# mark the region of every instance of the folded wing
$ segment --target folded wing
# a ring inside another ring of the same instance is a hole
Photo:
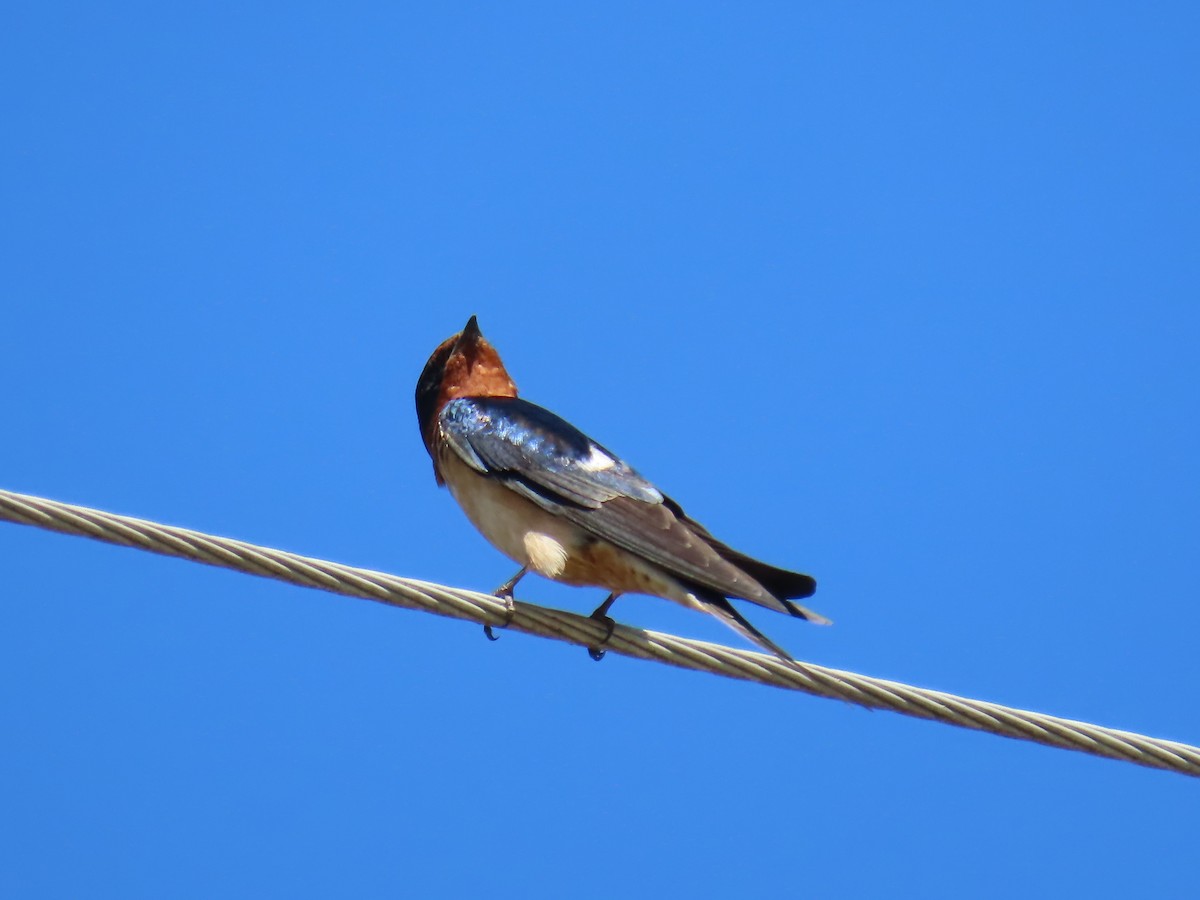
[[[728,548],[683,514],[683,510],[628,465],[555,414],[519,398],[459,398],[448,403],[439,416],[440,431],[456,455],[478,471],[501,479],[507,487],[592,534],[648,561],[705,592],[748,600],[780,612],[821,621],[820,617],[784,598],[808,596],[816,586],[810,577],[774,568]]]

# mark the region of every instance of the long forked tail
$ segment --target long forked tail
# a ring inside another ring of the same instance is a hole
[[[699,595],[704,611],[711,613],[733,630],[761,648],[787,662],[794,661],[792,656],[755,628],[732,604],[727,598],[712,594]]]
[[[811,596],[816,592],[816,581],[811,576],[770,565],[733,548],[715,538],[704,527],[687,516],[677,505],[672,502],[672,509],[685,524],[706,542],[726,561],[750,576],[784,607],[792,616],[823,625],[832,624],[831,620],[793,601]],[[777,609],[774,604],[764,604],[752,597],[744,598]]]
[[[811,576],[778,568],[762,562],[723,545],[717,550],[724,558],[747,573],[779,600],[791,615],[821,625],[831,625],[831,620],[800,604],[794,602],[792,598],[807,598],[816,591],[816,582]]]
[[[714,541],[710,541],[725,560],[737,566],[753,578],[780,601],[791,615],[818,624],[827,625],[832,621],[793,600],[810,596],[816,591],[816,582],[811,576],[775,567]]]

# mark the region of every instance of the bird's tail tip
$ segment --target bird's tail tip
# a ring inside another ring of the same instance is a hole
[[[791,654],[772,641],[750,623],[733,605],[727,598],[716,596],[706,598],[705,608],[732,629],[760,648],[786,662],[796,662]]]
[[[788,600],[784,600],[783,602],[792,616],[803,619],[813,624],[826,626],[834,624],[832,620],[812,610]]]

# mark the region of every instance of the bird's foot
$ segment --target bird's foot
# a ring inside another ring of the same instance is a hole
[[[505,594],[496,593],[496,596],[505,601],[506,613],[504,622],[497,627],[505,628],[509,627],[515,614],[515,604],[512,597],[511,590]],[[491,624],[485,624],[483,628],[485,635],[489,641],[496,641],[499,639],[493,632]]]
[[[506,602],[506,617],[504,623],[498,627],[506,628],[510,625],[515,614],[515,606],[513,600],[513,592],[516,585],[525,575],[528,571],[528,567],[524,566],[515,575],[495,590],[492,594]],[[491,624],[485,624],[483,628],[486,636],[490,641],[495,641],[499,638],[494,635]]]
[[[601,648],[611,639],[615,626],[614,620],[610,617],[598,611],[589,617],[605,625],[606,629],[606,633],[604,637],[597,645],[588,647],[587,651],[591,659],[598,662],[604,658],[607,651]]]
[[[606,651],[601,649],[609,640],[612,636],[615,625],[615,621],[607,615],[608,611],[619,596],[621,592],[613,592],[593,612],[589,617],[606,625],[606,636],[595,646],[587,647],[589,655],[594,661],[600,661],[606,655]]]

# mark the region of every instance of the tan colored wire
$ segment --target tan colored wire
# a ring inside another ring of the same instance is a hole
[[[0,489],[0,519],[191,560],[282,581],[592,647],[605,641],[606,626],[587,617],[515,600],[510,610],[504,601],[487,594],[365,570],[238,541]],[[768,655],[617,625],[603,647],[611,652],[816,695],[1005,736],[1200,777],[1200,748],[977,700],[801,662],[786,662]]]

